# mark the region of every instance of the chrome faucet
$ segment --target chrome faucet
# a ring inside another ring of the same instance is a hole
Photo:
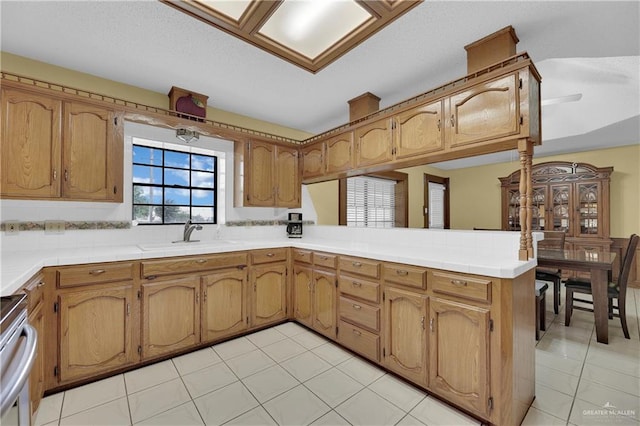
[[[183,235],[183,241],[186,242],[195,242],[199,240],[190,240],[192,232],[195,230],[202,230],[202,226],[198,224],[192,224],[191,220],[187,220],[185,224]]]

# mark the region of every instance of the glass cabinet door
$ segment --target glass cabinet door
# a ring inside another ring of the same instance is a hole
[[[532,230],[544,231],[546,228],[546,213],[548,208],[547,201],[546,186],[542,186],[536,187],[534,186],[532,190]]]
[[[601,197],[600,182],[593,183],[576,183],[576,199],[577,203],[576,210],[578,217],[575,234],[579,236],[598,236],[600,233],[600,225],[598,221],[600,207],[599,205]]]
[[[507,210],[508,217],[507,230],[514,231],[520,231],[520,193],[517,187],[515,188],[509,188],[507,193],[508,195],[508,203]]]
[[[572,207],[571,192],[571,185],[569,184],[550,185],[550,190],[552,203],[551,208],[551,217],[552,225],[549,224],[548,230],[559,231],[563,231],[567,233],[567,236],[572,236],[570,224],[570,216]]]

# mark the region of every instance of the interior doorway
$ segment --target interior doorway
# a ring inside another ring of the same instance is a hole
[[[441,177],[424,173],[424,202],[423,206],[424,224],[424,228],[443,229],[450,229],[450,197],[449,178]]]

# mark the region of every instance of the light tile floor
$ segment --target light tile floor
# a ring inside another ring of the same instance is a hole
[[[42,402],[36,418],[36,425],[131,425],[218,425],[463,425],[480,423],[469,417],[294,323],[288,323],[81,387],[46,397]],[[563,425],[640,424],[640,289],[629,289],[628,312],[631,340],[624,339],[618,318],[609,321],[610,345],[596,343],[592,314],[574,310],[571,327],[564,327],[564,310],[557,316],[553,316],[550,291],[547,298],[547,329],[536,347],[536,398],[524,421],[524,425]]]

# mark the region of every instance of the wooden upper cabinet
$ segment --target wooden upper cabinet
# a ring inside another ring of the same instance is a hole
[[[2,197],[25,198],[55,198],[60,196],[61,162],[61,123],[62,105],[61,101],[33,93],[10,89],[2,89],[2,127],[1,152],[2,156],[1,193]]]
[[[64,109],[63,156],[64,161],[63,184],[63,195],[68,198],[75,199],[103,201],[107,200],[122,201],[123,185],[122,169],[123,165],[123,119],[113,111],[91,105],[73,102],[65,102]]]
[[[355,131],[355,137],[357,149],[356,160],[356,166],[361,167],[383,163],[387,162],[392,160],[392,119],[386,118],[358,128]]]
[[[88,103],[64,102],[54,97],[15,89],[3,89],[2,94],[2,197],[14,198],[62,199],[88,201],[107,201],[122,202],[123,192],[123,149],[124,141],[122,113]]]
[[[298,147],[287,147],[259,141],[237,141],[235,151],[235,207],[301,207],[301,184]]]
[[[247,183],[247,187],[245,188],[247,199],[252,206],[273,206],[275,198],[274,177],[274,168],[275,146],[267,143],[257,142],[254,141],[249,144],[248,160],[245,164],[245,176]]]
[[[275,156],[275,206],[280,207],[289,207],[291,208],[300,207],[301,203],[301,184],[298,154],[298,150],[294,148],[286,148],[281,146],[277,146]]]
[[[449,133],[449,145],[453,147],[511,136],[518,134],[520,130],[520,116],[518,90],[520,82],[516,73],[477,85],[468,90],[449,97],[449,115],[448,119]]]
[[[302,175],[303,179],[313,177],[322,176],[325,170],[324,153],[324,143],[316,143],[305,147],[301,150],[302,154]]]
[[[326,156],[326,172],[331,173],[342,172],[351,169],[353,166],[353,146],[354,132],[350,131],[343,134],[330,138],[325,142]]]
[[[444,136],[442,120],[443,112],[443,101],[438,101],[433,103],[417,107],[399,114],[394,117],[395,127],[395,159],[401,159],[436,151],[444,150]]]

